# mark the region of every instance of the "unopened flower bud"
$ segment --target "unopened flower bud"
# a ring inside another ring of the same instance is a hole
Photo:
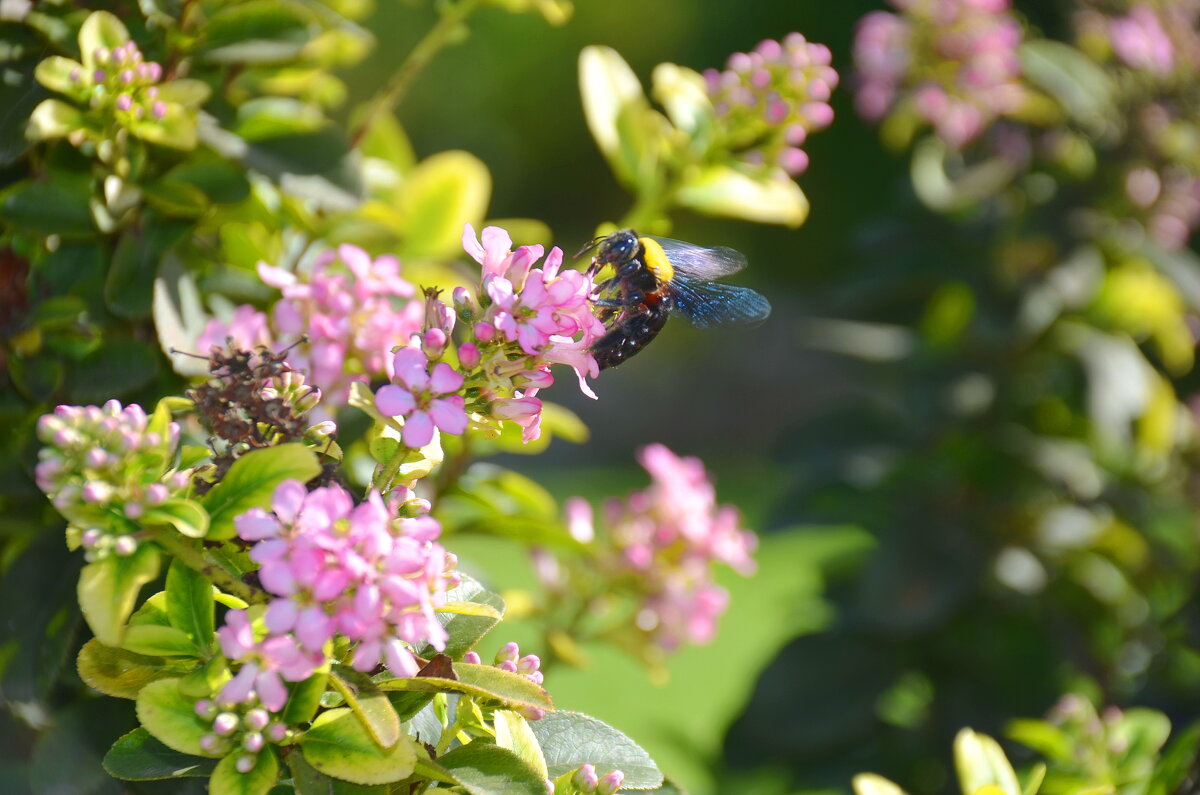
[[[255,754],[262,750],[265,744],[265,740],[263,734],[256,732],[249,732],[242,737],[242,745],[243,749]]]
[[[266,727],[265,734],[268,740],[274,743],[282,742],[289,735],[289,730],[286,724],[277,721],[270,724]]]
[[[162,483],[153,483],[148,486],[145,491],[144,502],[148,505],[152,506],[160,504],[170,497],[170,492],[167,486]]]
[[[495,337],[496,331],[495,327],[491,324],[487,322],[478,322],[473,328],[474,336],[480,341],[485,343],[489,342]]]
[[[117,97],[116,105],[117,109],[123,112],[127,112],[133,107],[133,101],[131,96],[127,94],[122,94]]]
[[[495,656],[495,664],[498,665],[506,661],[516,662],[520,655],[518,643],[510,641],[502,646]]]
[[[127,557],[133,554],[137,550],[138,544],[137,540],[133,536],[127,535],[122,535],[116,537],[113,543],[113,550],[116,555],[123,557]]]
[[[445,332],[441,328],[434,327],[427,330],[422,337],[421,346],[422,350],[428,358],[432,360],[440,358],[446,347],[447,339]]]
[[[214,719],[218,711],[215,703],[210,699],[200,699],[195,703],[194,708],[195,714],[203,720],[210,721]]]
[[[477,367],[481,360],[481,356],[478,347],[473,343],[468,342],[461,345],[458,350],[459,361],[463,368],[468,369],[473,369]]]
[[[105,71],[102,69],[96,69],[93,73],[93,81],[98,84],[104,82],[107,76]]]
[[[93,60],[98,63],[103,64],[108,62],[111,57],[111,51],[104,47],[97,47],[93,53]]]
[[[588,792],[593,792],[598,785],[598,778],[594,766],[586,763],[581,765],[572,777],[571,782],[578,789]]]
[[[141,518],[144,513],[144,508],[141,503],[134,501],[125,504],[124,509],[124,513],[127,518],[134,520]]]
[[[531,654],[523,657],[516,662],[516,668],[519,673],[525,674],[529,674],[539,670],[540,666],[540,657]]]
[[[511,660],[505,660],[497,664],[498,669],[511,673],[517,673],[517,667],[515,662]]]
[[[151,113],[154,119],[159,120],[165,117],[167,111],[167,107],[165,103],[161,101],[155,101],[151,108]]]
[[[461,285],[454,288],[452,292],[452,299],[455,310],[465,322],[470,322],[476,310],[470,291]]]
[[[255,732],[263,730],[268,724],[270,720],[270,714],[264,709],[260,707],[249,710],[243,717],[243,723],[248,730]]]
[[[213,722],[213,729],[216,734],[220,736],[226,736],[230,735],[236,731],[239,725],[239,720],[236,714],[229,712],[222,712],[216,716]]]
[[[225,741],[214,734],[206,733],[199,738],[199,747],[206,753],[215,754],[225,745]]]
[[[472,650],[465,653],[463,658],[463,662],[471,664],[481,664],[481,657],[477,652]]]
[[[82,488],[81,495],[84,501],[91,504],[97,504],[106,502],[112,497],[112,488],[109,484],[102,481],[92,481],[85,484]]]
[[[622,771],[618,770],[612,770],[600,779],[596,791],[597,795],[612,795],[618,791],[622,785],[624,780],[624,775]]]
[[[235,767],[238,772],[245,774],[253,770],[257,762],[257,756],[255,755],[248,754],[246,755],[239,756],[235,763]]]

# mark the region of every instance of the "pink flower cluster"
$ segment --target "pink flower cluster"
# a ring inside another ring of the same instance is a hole
[[[867,14],[859,23],[853,47],[857,74],[856,108],[869,121],[879,121],[895,109],[916,114],[933,127],[939,138],[952,147],[962,148],[977,138],[995,119],[1015,111],[1025,99],[1017,50],[1023,38],[1021,26],[1011,12],[1010,0],[890,0],[901,14],[878,11]]]
[[[708,93],[731,149],[749,166],[779,167],[794,177],[806,170],[809,162],[806,152],[801,148],[810,133],[826,128],[833,122],[833,112],[829,100],[838,83],[838,75],[831,65],[832,57],[828,46],[808,42],[800,33],[791,33],[779,41],[765,40],[749,53],[735,53],[728,58],[726,71],[711,69],[704,72]]]
[[[163,76],[161,64],[145,60],[140,50],[134,42],[128,41],[111,49],[99,48],[93,53],[94,72],[88,73],[83,68],[74,68],[68,76],[72,83],[89,90],[89,105],[94,108],[110,103],[122,120],[139,120],[145,117],[160,120],[168,114],[168,104],[159,99],[159,84]]]
[[[434,612],[445,599],[445,591],[458,581],[452,570],[457,561],[436,542],[441,527],[428,513],[428,504],[399,489],[387,503],[376,491],[356,507],[347,491],[334,485],[307,492],[301,482],[285,481],[274,492],[271,512],[253,508],[234,520],[239,537],[254,544],[249,557],[260,566],[258,573],[263,588],[274,596],[263,615],[260,629],[241,611],[232,611],[218,635],[227,658],[243,663],[238,673],[220,692],[221,701],[242,702],[256,697],[270,711],[279,711],[287,697],[282,681],[303,681],[326,659],[328,643],[338,634],[352,642],[351,666],[360,671],[371,671],[382,663],[396,676],[413,676],[418,669],[411,647],[427,644],[441,650],[447,637]]]
[[[385,255],[372,259],[365,251],[353,245],[346,244],[320,254],[308,271],[298,274],[260,262],[258,272],[264,282],[281,290],[283,298],[276,303],[270,318],[246,304],[237,308],[229,325],[213,319],[196,343],[202,352],[225,345],[226,337],[232,337],[238,346],[249,350],[278,340],[287,344],[307,335],[309,341],[295,347],[287,360],[291,366],[308,374],[309,381],[321,389],[327,411],[346,403],[351,382],[385,374],[394,347],[408,344],[410,336],[421,330],[424,317],[423,302],[413,299],[417,290],[400,275],[400,265],[394,256]]]
[[[1175,47],[1154,8],[1146,4],[1139,3],[1133,6],[1127,16],[1111,18],[1108,22],[1108,31],[1113,51],[1120,60],[1132,68],[1145,70],[1158,76],[1168,75],[1175,68]]]
[[[540,658],[533,654],[521,656],[518,644],[510,641],[503,646],[494,657],[494,666],[508,672],[518,674],[539,687],[544,683],[544,676],[540,669]],[[532,706],[526,706],[519,710],[524,718],[535,721],[545,717],[545,710]],[[482,664],[480,655],[475,650],[464,653],[463,662],[473,664]]]
[[[603,324],[594,316],[589,298],[594,288],[591,279],[581,271],[561,269],[563,254],[557,247],[551,250],[540,267],[534,267],[544,254],[542,246],[522,246],[513,251],[510,235],[496,226],[483,229],[482,243],[468,224],[463,237],[464,248],[482,267],[481,285],[475,294],[463,287],[455,288],[452,308],[431,292],[425,303],[423,332],[392,357],[391,383],[376,392],[376,406],[384,415],[404,418],[403,443],[412,448],[428,443],[435,427],[447,433],[460,434],[466,430],[468,413],[482,422],[507,420],[521,424],[525,441],[538,438],[542,403],[536,396],[539,390],[552,384],[551,364],[566,364],[576,371],[582,392],[595,398],[584,378],[599,374],[589,346],[604,333]],[[457,346],[458,370],[442,361],[457,320],[466,327],[468,338]]]
[[[38,437],[45,445],[39,452],[36,481],[58,510],[71,521],[86,528],[90,524],[108,525],[107,517],[114,508],[129,520],[138,520],[147,508],[160,504],[188,485],[188,472],[177,472],[164,476],[179,444],[180,430],[178,423],[170,422],[163,433],[150,429],[150,421],[143,409],[135,404],[124,407],[116,400],[110,400],[101,407],[58,406],[52,414],[42,415],[37,426]],[[84,530],[83,545],[91,550],[99,543],[98,531]]]
[[[1135,167],[1128,172],[1125,183],[1126,195],[1135,206],[1148,214],[1145,223],[1150,237],[1165,250],[1178,250],[1187,246],[1192,234],[1200,225],[1200,179],[1183,166],[1173,165],[1165,168],[1161,174],[1148,166]]]
[[[221,757],[237,753],[234,764],[239,772],[246,773],[253,769],[257,763],[259,754],[269,743],[278,744],[292,737],[295,732],[261,706],[246,702],[221,705],[228,709],[222,709],[210,699],[201,699],[194,704],[194,712],[199,719],[210,725],[210,730],[200,737],[199,744],[205,754],[212,757]]]
[[[677,456],[660,443],[641,449],[638,460],[651,475],[651,486],[622,500],[610,500],[603,509],[609,551],[602,554],[601,565],[615,575],[632,574],[642,599],[635,623],[665,649],[671,650],[684,643],[707,643],[715,634],[717,620],[729,602],[726,592],[712,581],[712,566],[720,562],[747,576],[755,570],[752,554],[758,543],[754,534],[741,528],[736,508],[717,505],[715,491],[699,459]],[[566,505],[573,535],[584,541],[595,535],[590,505],[575,497]]]

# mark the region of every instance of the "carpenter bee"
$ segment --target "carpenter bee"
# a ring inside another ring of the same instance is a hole
[[[595,239],[576,256],[595,250],[588,272],[594,278],[605,266],[612,266],[613,275],[598,285],[593,304],[599,308],[598,316],[608,327],[608,332],[592,345],[591,351],[601,370],[618,365],[645,347],[662,329],[671,313],[681,314],[699,329],[726,323],[755,323],[767,318],[772,308],[766,298],[748,288],[714,282],[746,267],[746,257],[728,247],[707,248],[672,239],[639,235],[629,228]]]

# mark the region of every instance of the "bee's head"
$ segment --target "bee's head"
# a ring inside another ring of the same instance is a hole
[[[631,228],[611,233],[600,242],[597,253],[597,261],[604,264],[612,263],[618,265],[625,263],[637,254],[639,244],[637,234]]]

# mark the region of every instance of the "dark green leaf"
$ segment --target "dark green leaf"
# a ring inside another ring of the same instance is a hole
[[[106,340],[106,343],[74,364],[67,373],[65,386],[72,400],[81,403],[98,403],[110,398],[124,396],[152,381],[158,370],[158,356],[151,344],[127,338]]]
[[[415,766],[416,756],[410,740],[405,736],[390,749],[384,750],[377,745],[352,711],[346,707],[324,712],[318,716],[311,727],[298,740],[298,744],[309,764],[322,773],[355,783],[367,785],[384,784],[402,779],[411,774]]]
[[[328,670],[320,670],[299,683],[288,683],[289,691],[289,698],[282,714],[283,720],[289,724],[306,723],[312,719],[320,705],[321,695],[325,693],[329,675]]]
[[[233,519],[253,507],[269,509],[272,496],[276,487],[285,480],[293,479],[304,483],[320,474],[320,465],[314,452],[300,443],[291,443],[249,452],[236,461],[222,480],[209,492],[203,503],[210,517],[209,538],[220,541],[236,536]]]
[[[552,712],[530,725],[541,746],[551,778],[555,778],[585,763],[593,764],[598,771],[621,770],[625,775],[624,789],[652,789],[660,787],[663,782],[662,774],[646,752],[632,740],[619,731],[597,719],[575,712]]]
[[[518,756],[506,749],[477,740],[453,750],[437,759],[438,764],[452,775],[472,795],[546,795],[545,782],[541,775]]]
[[[5,166],[22,156],[33,143],[25,137],[24,123],[30,116],[36,106],[48,96],[47,92],[35,82],[32,68],[19,68],[6,71],[13,78],[0,81],[0,166]]]
[[[44,181],[25,180],[0,191],[0,222],[11,228],[44,235],[54,234],[64,238],[87,238],[95,234],[88,203],[91,193],[90,183],[86,176],[52,172],[50,178]]]
[[[65,372],[61,362],[56,358],[44,355],[29,357],[12,356],[8,364],[8,372],[17,390],[33,403],[47,403],[59,389],[63,380]]]
[[[125,230],[119,239],[105,286],[105,296],[108,306],[114,314],[129,319],[141,319],[151,316],[153,283],[161,261],[168,250],[180,241],[189,228],[186,224],[149,219],[142,224]]]
[[[166,607],[171,625],[187,634],[200,650],[207,649],[212,643],[214,632],[214,608],[213,587],[207,578],[178,561],[174,560],[169,568],[166,583]]]
[[[201,51],[206,59],[214,62],[268,63],[286,61],[296,56],[309,37],[308,31],[310,17],[298,4],[273,0],[252,0],[226,7],[209,18],[204,28],[205,38]]]
[[[208,198],[200,188],[184,182],[164,178],[142,186],[142,192],[146,202],[166,216],[185,218],[194,218],[203,214],[208,208]]]
[[[372,786],[355,784],[325,775],[312,767],[300,752],[287,756],[287,764],[292,774],[296,795],[387,795],[393,790],[387,785]]]
[[[119,738],[104,757],[103,767],[111,775],[122,780],[153,780],[186,777],[207,777],[216,766],[215,760],[181,753],[163,744],[143,728],[138,728]]]
[[[241,201],[249,195],[250,185],[243,171],[229,163],[216,157],[197,153],[191,159],[168,172],[166,176],[173,182],[192,185],[202,191],[211,202],[221,204],[233,204]]]

